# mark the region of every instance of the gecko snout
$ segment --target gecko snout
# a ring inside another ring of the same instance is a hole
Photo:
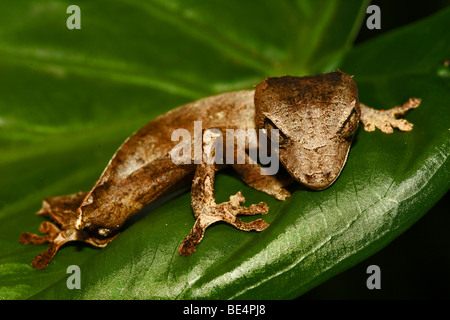
[[[332,184],[337,177],[337,174],[330,171],[324,172],[326,171],[317,173],[309,174],[303,174],[301,179],[300,179],[304,184],[305,185],[311,189],[316,190],[321,190],[325,189]]]
[[[348,151],[347,144],[349,142],[336,139],[334,144],[322,147],[312,148],[306,148],[302,143],[298,142],[292,144],[290,149],[280,149],[280,161],[294,179],[308,188],[315,190],[323,190],[330,186],[337,178],[340,174],[345,163]]]

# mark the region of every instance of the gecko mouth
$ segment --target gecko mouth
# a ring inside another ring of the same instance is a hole
[[[313,190],[322,190],[328,188],[339,176],[343,168],[347,158],[351,143],[351,139],[346,139],[342,140],[337,137],[331,144],[320,148],[308,149],[299,143],[294,143],[290,148],[280,149],[280,160],[292,177],[300,183]]]

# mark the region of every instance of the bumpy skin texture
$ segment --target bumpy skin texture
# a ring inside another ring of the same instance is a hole
[[[256,122],[259,127],[277,127],[283,135],[280,141],[280,160],[283,165],[295,179],[309,188],[318,190],[326,188],[336,180],[345,164],[353,135],[358,126],[360,115],[357,87],[352,77],[341,72],[335,72],[327,74],[300,78],[292,77],[269,78],[257,86],[255,94]]]
[[[249,186],[283,200],[291,194],[283,187],[295,180],[310,188],[318,190],[328,187],[335,181],[345,164],[353,136],[361,119],[367,124],[366,130],[372,131],[377,127],[385,132],[394,127],[407,131],[412,129],[412,124],[396,117],[419,105],[420,99],[412,99],[404,105],[385,112],[372,109],[364,105],[360,108],[356,84],[350,76],[339,71],[315,76],[268,78],[256,87],[256,91],[236,91],[202,99],[180,107],[155,119],[128,138],[117,151],[91,191],[66,196],[47,198],[38,214],[46,216],[55,222],[43,222],[39,230],[45,234],[40,236],[26,232],[18,239],[25,244],[50,242],[48,249],[33,260],[32,266],[37,269],[46,268],[61,246],[70,241],[82,241],[98,247],[104,247],[115,238],[125,221],[162,195],[183,187],[192,183],[192,206],[196,220],[193,229],[179,247],[180,254],[187,255],[195,251],[208,226],[218,221],[224,221],[243,231],[262,231],[269,225],[260,219],[245,224],[235,216],[244,215],[266,214],[269,209],[264,203],[243,207],[244,197],[239,193],[230,197],[230,201],[216,205],[213,190],[216,165],[203,162],[175,165],[169,152],[180,142],[171,140],[172,132],[180,127],[188,130],[195,139],[194,121],[202,121],[203,129],[218,128],[222,133],[226,128],[280,130],[279,159],[291,177],[276,175],[261,175],[259,164],[237,164],[231,165]],[[205,144],[199,148],[207,159],[214,156],[210,144]]]

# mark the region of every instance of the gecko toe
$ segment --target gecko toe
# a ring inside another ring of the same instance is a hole
[[[360,102],[361,111],[362,111],[361,117],[361,121],[364,125],[364,129],[367,131],[373,131],[378,127],[383,133],[390,134],[394,132],[394,128],[397,128],[402,131],[411,131],[413,127],[413,124],[406,120],[398,117],[405,115],[409,110],[417,108],[420,104],[421,100],[417,98],[411,98],[405,103],[401,106],[397,106],[388,110],[376,110],[368,107]]]
[[[31,264],[32,267],[38,270],[41,270],[47,268],[50,262],[56,254],[60,246],[56,245],[52,242],[47,249],[47,250],[40,254],[36,256],[33,260]]]
[[[201,207],[201,211],[195,213],[196,217],[196,221],[188,236],[182,242],[178,249],[180,255],[187,256],[196,251],[197,246],[203,239],[206,229],[211,225],[217,222],[221,221],[231,225],[240,230],[245,231],[262,231],[268,227],[268,223],[261,219],[249,222],[244,222],[236,216],[240,215],[250,215],[265,214],[270,210],[266,203],[262,202],[257,204],[253,204],[249,207],[240,206],[239,203],[241,203],[245,200],[240,193],[230,197],[230,201],[218,204],[213,203],[213,205],[203,206]]]

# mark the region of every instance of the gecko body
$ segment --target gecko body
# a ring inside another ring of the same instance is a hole
[[[253,89],[226,93],[206,98],[187,104],[158,117],[130,136],[118,149],[93,187],[90,191],[45,199],[38,214],[50,218],[54,222],[44,221],[38,230],[45,235],[37,235],[26,232],[18,239],[23,243],[49,243],[48,249],[33,259],[32,266],[37,269],[46,268],[62,245],[70,241],[82,241],[98,247],[104,247],[116,237],[126,220],[163,195],[174,191],[191,183],[191,203],[196,221],[190,233],[179,246],[179,254],[184,255],[192,254],[202,240],[207,227],[218,221],[224,221],[241,230],[248,231],[252,230],[261,231],[269,226],[262,218],[244,224],[237,216],[264,214],[270,209],[263,202],[246,207],[241,206],[245,199],[240,192],[231,196],[229,201],[216,204],[213,190],[216,167],[213,161],[205,161],[215,156],[210,144],[202,143],[204,159],[198,163],[175,163],[170,154],[178,142],[171,139],[174,130],[182,128],[195,135],[195,121],[201,121],[203,128],[237,129],[262,129],[271,137],[271,132],[276,130],[278,139],[277,155],[288,176],[261,174],[261,165],[253,163],[231,163],[233,168],[249,186],[283,200],[291,194],[284,187],[293,182],[298,182],[311,189],[320,190],[327,188],[338,178],[346,162],[352,140],[361,121],[367,131],[373,131],[377,127],[386,133],[391,133],[394,126],[405,132],[412,129],[412,124],[397,117],[418,106],[421,100],[413,98],[403,105],[386,111],[374,110],[359,102],[357,87],[352,77],[340,71],[312,76],[300,77],[286,76],[266,79]]]

